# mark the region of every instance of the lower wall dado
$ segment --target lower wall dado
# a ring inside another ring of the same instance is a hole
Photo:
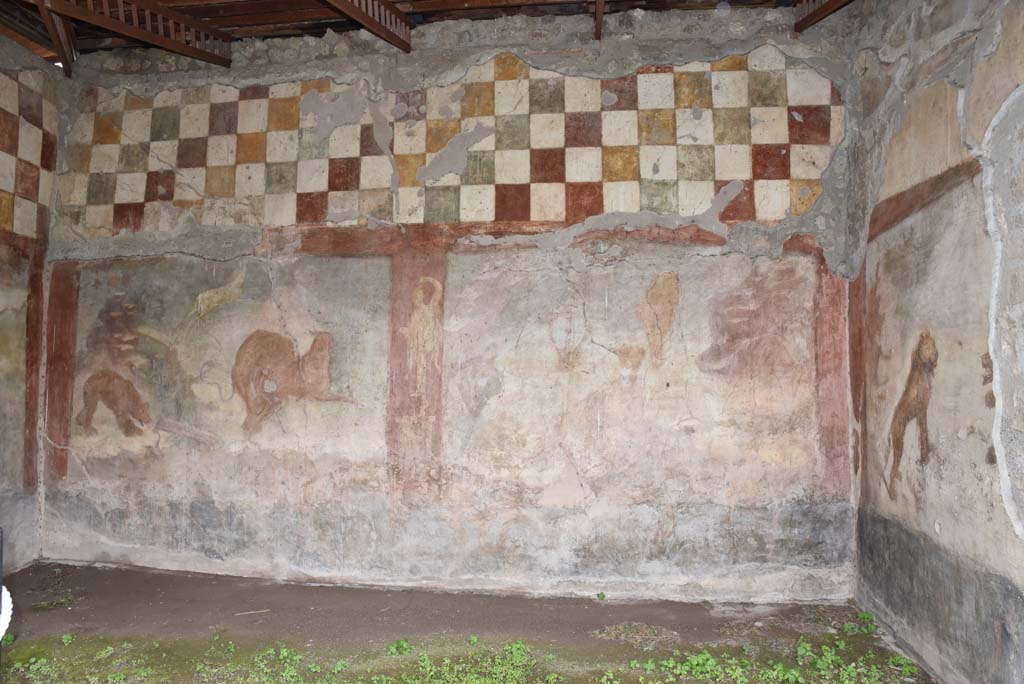
[[[899,634],[904,635],[901,644],[915,652],[935,669],[950,676],[949,681],[979,681],[1007,684],[1019,682],[1024,674],[1024,652],[1020,651],[1021,627],[1024,622],[1024,592],[1006,577],[993,572],[932,540],[927,535],[909,530],[898,521],[863,510],[859,514],[857,541],[859,553],[859,571],[864,581],[859,599]],[[978,674],[978,679],[962,679],[963,672]],[[936,591],[942,589],[943,597],[937,601]]]
[[[795,239],[782,260],[719,253],[696,232],[690,242],[592,241],[566,250],[423,246],[414,236],[383,232],[372,241],[336,241],[345,231],[310,229],[268,246],[265,255],[218,263],[187,256],[55,264],[50,288],[47,487],[43,551],[48,556],[299,579],[562,591],[601,587],[690,598],[817,598],[850,596],[854,515],[850,500],[845,393],[831,391],[845,382],[845,282],[831,275],[814,250]]]

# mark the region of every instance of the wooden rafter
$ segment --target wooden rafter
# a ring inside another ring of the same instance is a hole
[[[7,38],[20,45],[27,50],[48,61],[56,61],[57,57],[56,53],[50,46],[48,40],[35,37],[31,38],[23,33],[0,22],[0,35]]]
[[[407,53],[411,51],[411,36],[412,24],[406,15],[388,0],[326,0],[326,2],[354,20],[376,35]]]
[[[798,18],[795,24],[795,31],[799,33],[806,30],[852,2],[854,0],[804,0],[796,7]]]
[[[56,14],[64,18],[78,20],[139,41],[179,54],[227,67],[231,64],[230,42],[235,38],[226,32],[163,6],[154,0],[36,0],[45,23],[47,14]],[[65,49],[75,50],[69,27],[64,32],[70,40]],[[59,38],[60,31],[56,19],[51,19]]]
[[[71,76],[73,62],[77,59],[77,50],[74,43],[73,27],[61,17],[53,15],[46,6],[44,0],[36,0],[40,15],[52,43],[58,59],[67,78]]]
[[[605,0],[596,0],[595,7],[595,39],[600,40],[602,36],[604,11],[605,11]]]

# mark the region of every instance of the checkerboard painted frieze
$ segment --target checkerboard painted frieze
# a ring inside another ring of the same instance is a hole
[[[29,237],[37,237],[48,226],[57,153],[57,119],[55,85],[50,77],[38,70],[13,71],[0,71],[0,232],[13,232]]]
[[[473,68],[458,83],[372,98],[387,117],[388,137],[367,109],[361,120],[337,126],[328,136],[318,132],[315,117],[302,114],[302,97],[312,89],[321,93],[351,89],[325,80],[236,88],[217,86],[165,92],[147,100],[121,92],[99,91],[73,126],[68,144],[69,171],[60,179],[64,211],[93,231],[157,229],[167,206],[199,211],[202,223],[255,221],[273,225],[330,222],[349,225],[368,219],[420,224],[503,221],[572,222],[610,211],[694,215],[709,208],[716,193],[735,180],[743,190],[722,212],[724,222],[756,221],[769,225],[807,211],[822,192],[821,177],[843,135],[844,110],[836,86],[810,68],[791,62],[776,48],[768,46],[712,63],[645,67],[623,78],[599,80],[536,70],[509,53]],[[431,163],[459,138],[474,133],[461,169],[440,174]]]

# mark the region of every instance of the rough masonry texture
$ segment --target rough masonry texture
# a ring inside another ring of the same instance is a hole
[[[21,522],[16,564],[44,557],[317,581],[766,601],[856,598],[879,615],[943,682],[1019,682],[1024,671],[1020,316],[1021,128],[1024,117],[1024,14],[1018,3],[998,0],[860,1],[796,38],[788,10],[628,13],[609,15],[599,43],[590,17],[511,18],[420,26],[407,56],[362,33],[236,43],[230,71],[155,51],[93,53],[79,60],[75,80],[55,79],[58,119],[56,201],[47,231],[12,241],[16,264],[0,283],[4,388],[29,398],[3,408],[4,425],[36,438],[3,450],[3,516]],[[43,66],[6,44],[18,83]]]

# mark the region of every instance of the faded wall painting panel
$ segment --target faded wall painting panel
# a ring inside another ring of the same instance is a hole
[[[5,544],[5,569],[9,571],[26,563],[34,557],[36,511],[34,497],[23,488],[24,476],[25,444],[24,433],[26,410],[26,325],[29,267],[29,261],[23,253],[5,245],[0,245],[0,523],[8,534]]]
[[[994,248],[985,222],[980,176],[952,188],[943,196],[869,244],[866,265],[865,358],[867,421],[867,444],[858,527],[859,599],[906,640],[913,651],[938,672],[950,673],[950,682],[1019,682],[1022,650],[1019,626],[1024,622],[1024,546],[1014,532],[1002,500],[997,449],[992,448],[996,400],[988,334]],[[935,586],[948,588],[943,600],[935,601]]]
[[[799,586],[816,570],[835,567],[849,559],[852,519],[848,500],[837,501],[822,484],[826,466],[819,448],[815,368],[815,296],[818,266],[811,257],[791,256],[778,261],[730,255],[708,258],[677,247],[631,245],[628,259],[592,259],[589,268],[574,268],[562,253],[536,251],[451,257],[446,317],[446,462],[452,497],[471,508],[480,534],[494,550],[491,572],[509,557],[545,573],[561,576],[654,577],[676,588],[691,580],[741,595],[744,584],[722,565],[761,564],[766,583],[757,590],[772,593],[783,577]]]
[[[25,413],[25,398],[26,324],[29,262],[24,256],[5,246],[0,246],[0,395],[3,399],[0,403],[0,489],[21,490],[24,446],[23,432]]]
[[[271,534],[267,519],[254,524],[244,538],[202,540],[203,534],[223,535],[223,509],[259,498],[261,506],[311,506],[335,498],[340,489],[382,486],[385,455],[384,431],[388,338],[389,267],[387,259],[285,259],[272,262],[255,259],[215,262],[174,257],[83,266],[79,277],[78,332],[68,478],[55,496],[58,512],[86,523],[113,543],[153,544],[220,557],[234,550],[243,558],[260,534]],[[174,538],[175,525],[187,527],[184,541]]]
[[[867,256],[866,347],[868,454],[862,482],[864,505],[873,513],[896,519],[912,532],[923,534],[987,564],[1017,581],[1024,581],[1024,546],[1015,540],[1001,500],[999,476],[992,439],[995,400],[989,344],[988,308],[993,256],[991,242],[985,229],[979,178],[967,182],[871,243]]]

